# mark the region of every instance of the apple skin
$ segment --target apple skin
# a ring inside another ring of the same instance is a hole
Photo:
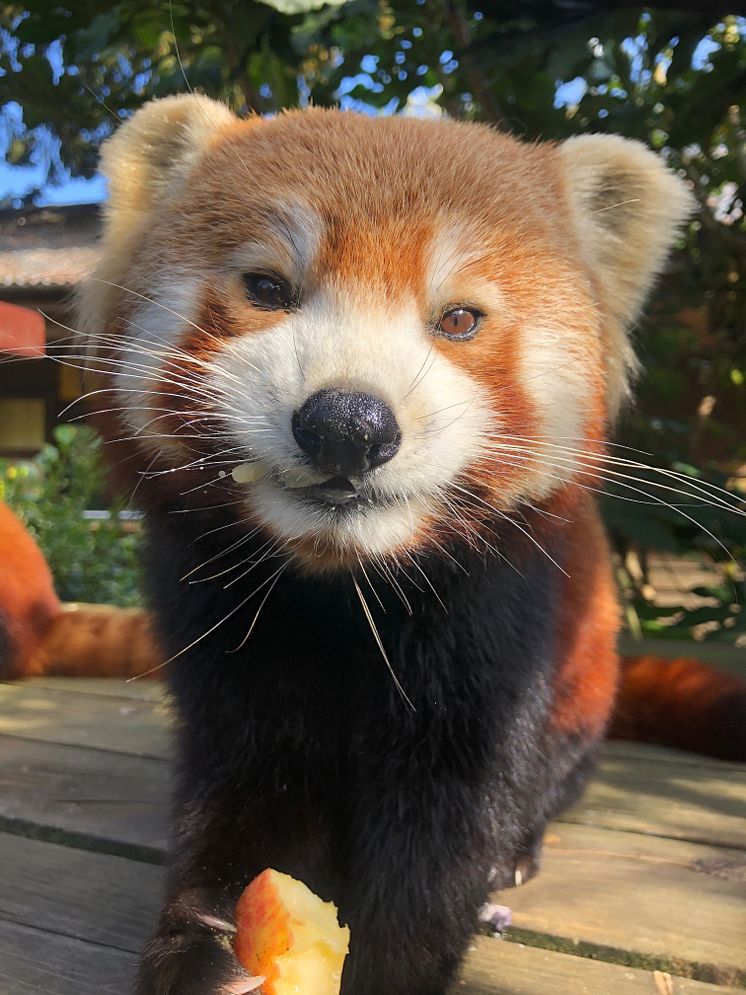
[[[338,995],[343,964],[349,945],[349,929],[338,926],[336,909],[333,903],[325,903],[302,883],[285,874],[269,868],[257,876],[242,893],[235,910],[237,930],[234,945],[236,956],[244,968],[254,976],[263,976],[262,991],[265,995]]]
[[[276,959],[290,950],[293,940],[289,910],[283,905],[275,879],[277,873],[268,868],[255,878],[243,892],[237,904],[235,914],[237,929],[235,944],[235,952],[243,967],[252,974],[265,976],[264,995],[274,995],[274,983],[279,976]]]

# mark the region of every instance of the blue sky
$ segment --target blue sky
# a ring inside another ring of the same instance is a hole
[[[104,199],[106,194],[106,185],[102,176],[98,175],[90,179],[72,178],[58,185],[49,184],[45,186],[37,199],[38,204],[42,206],[55,205],[95,203]],[[3,160],[0,164],[0,199],[7,197],[21,197],[31,188],[35,187],[47,171],[38,167],[21,167],[10,166]]]

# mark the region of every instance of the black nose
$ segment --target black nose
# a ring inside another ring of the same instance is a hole
[[[325,472],[346,477],[360,474],[383,464],[395,455],[400,446],[401,434],[395,416],[386,403],[379,398],[368,394],[327,388],[314,393],[293,416],[292,425],[293,434],[300,448],[309,455],[317,466]]]

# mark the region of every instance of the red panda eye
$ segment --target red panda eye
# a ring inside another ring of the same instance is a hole
[[[441,317],[436,329],[439,334],[449,339],[464,340],[472,338],[478,329],[483,313],[476,309],[459,306],[446,310]]]
[[[246,294],[250,302],[259,308],[266,310],[289,310],[297,307],[297,299],[289,283],[280,277],[259,273],[247,273],[242,276]]]

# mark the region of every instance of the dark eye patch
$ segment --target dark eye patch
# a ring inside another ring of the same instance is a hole
[[[264,310],[294,310],[298,305],[297,295],[287,280],[276,275],[263,273],[245,273],[242,278],[247,298],[254,306]]]

